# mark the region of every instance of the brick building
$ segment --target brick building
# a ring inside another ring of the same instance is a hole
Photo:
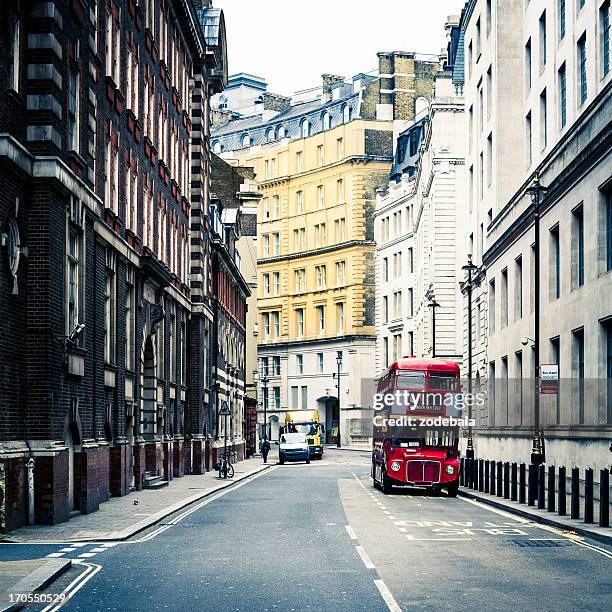
[[[207,1],[175,0],[87,0],[35,2],[8,1],[0,15],[0,391],[0,489],[5,490],[1,529],[10,530],[28,522],[55,523],[67,520],[73,512],[92,512],[110,497],[188,473],[203,473],[210,405],[209,333],[203,333],[202,316],[209,326],[215,315],[210,300],[212,278],[209,211],[208,97],[222,88],[226,81],[224,16]],[[33,477],[34,499],[28,502],[28,482]]]

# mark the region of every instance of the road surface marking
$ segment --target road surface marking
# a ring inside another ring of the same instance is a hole
[[[64,555],[64,552],[55,552],[47,555],[45,556],[48,557],[54,558],[61,557]]]
[[[560,536],[581,547],[590,549],[598,553],[607,558],[612,559],[612,553],[606,550],[589,543],[582,541],[582,537],[577,535],[567,534],[554,527],[537,523],[529,520],[518,517],[509,513],[476,501],[462,497],[459,498],[464,501],[500,515],[505,516],[523,524],[529,523],[530,525],[555,534]]]
[[[401,533],[406,533],[407,531],[407,529],[403,527],[400,527],[399,530]]]
[[[337,524],[334,522],[330,522],[326,523],[326,526],[334,526]]]
[[[389,515],[388,514],[388,518],[392,520],[396,520],[396,517]]]
[[[405,536],[412,541],[472,541],[472,538],[417,538],[414,536],[409,534]]]
[[[66,547],[68,548],[63,548],[59,551],[62,552],[71,552],[77,550],[77,548],[75,547]]]
[[[58,610],[70,599],[96,574],[102,569],[101,565],[87,563],[76,560],[73,563],[83,565],[87,568],[64,589],[61,594],[66,595],[63,600],[53,603],[43,609],[42,612],[55,612]]]
[[[351,539],[356,540],[357,538],[357,537],[354,531],[350,525],[345,525],[345,528],[348,534]]]
[[[93,552],[95,553],[83,553],[79,555],[78,554],[79,558],[90,558],[96,555],[97,553]]]
[[[107,550],[106,548],[102,547],[98,547],[91,549],[89,552],[95,553],[104,552]]]
[[[355,546],[356,549],[364,564],[367,569],[375,569],[374,565],[367,554],[365,550],[362,546]]]
[[[109,543],[105,543],[101,545],[102,547],[106,548],[110,548],[115,546],[119,543],[117,542],[111,542]]]
[[[378,579],[374,581],[375,584],[387,606],[390,612],[401,612],[401,609],[383,580]]]

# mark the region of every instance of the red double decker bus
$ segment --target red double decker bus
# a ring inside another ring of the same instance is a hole
[[[374,423],[372,462],[372,475],[374,486],[389,494],[393,486],[410,486],[424,488],[436,495],[444,488],[450,496],[456,496],[458,491],[459,461],[458,452],[459,426],[444,424],[452,421],[447,417],[461,417],[461,410],[457,394],[461,391],[459,365],[451,360],[404,357],[391,365],[378,381],[378,398],[382,405],[378,406]]]

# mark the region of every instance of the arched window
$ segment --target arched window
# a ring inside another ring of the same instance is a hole
[[[220,141],[216,140],[212,142],[212,149],[215,154],[221,153],[222,149]]]
[[[280,125],[277,129],[277,139],[281,139],[285,137],[286,133],[284,126]]]
[[[322,120],[322,128],[323,130],[327,130],[331,128],[331,116],[327,111],[322,114],[321,122]]]
[[[274,129],[273,128],[269,128],[266,132],[266,141],[269,142],[273,141],[275,137]]]
[[[303,119],[301,125],[301,134],[303,138],[310,136],[310,123],[307,119]]]
[[[249,135],[248,134],[244,134],[242,137],[241,142],[242,147],[247,147],[251,145],[251,139]]]
[[[421,96],[415,100],[415,119],[419,118],[423,116],[427,113],[429,107],[429,103],[426,98]]]
[[[342,108],[342,119],[343,123],[346,123],[351,121],[352,115],[352,111],[351,107],[347,104],[345,104]]]

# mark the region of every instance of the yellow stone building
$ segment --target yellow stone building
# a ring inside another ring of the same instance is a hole
[[[417,90],[430,98],[432,65],[417,66],[414,57],[383,54],[378,58],[390,75],[377,77],[358,75],[351,85],[332,75],[323,75],[323,86],[317,99],[301,102],[261,92],[246,104],[250,112],[261,113],[244,117],[236,116],[213,131],[211,143],[216,153],[243,166],[253,167],[262,197],[259,203],[257,241],[258,347],[260,390],[267,390],[266,420],[270,437],[275,439],[289,412],[293,418],[309,418],[316,409],[326,427],[328,443],[339,429],[343,445],[367,441],[371,431],[372,387],[363,382],[375,374],[375,293],[373,216],[377,190],[386,186],[393,158],[394,121],[412,119]],[[415,93],[407,97],[403,80],[394,94],[395,63],[403,62],[402,73],[420,73],[412,82]],[[241,74],[240,82],[258,91],[254,77]],[[224,102],[225,108],[231,107],[232,99]],[[340,369],[340,392],[336,387]]]

